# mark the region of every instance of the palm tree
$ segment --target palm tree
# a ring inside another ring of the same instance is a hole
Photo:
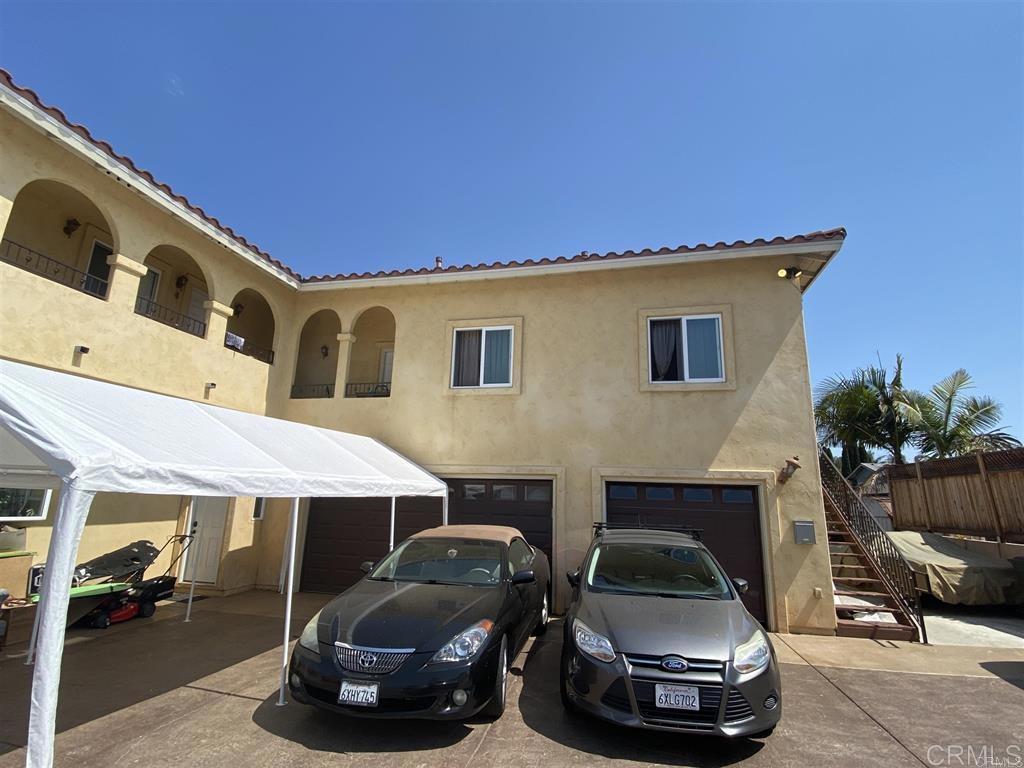
[[[917,393],[900,406],[903,416],[913,425],[915,432],[914,442],[924,456],[931,458],[942,458],[967,454],[977,450],[1002,450],[1021,446],[1020,441],[998,427],[1001,417],[1001,406],[989,397],[967,396],[964,391],[973,387],[973,381],[965,369],[958,369],[932,387],[927,394]]]
[[[867,445],[888,451],[894,463],[904,464],[903,448],[911,440],[913,429],[904,412],[905,403],[918,394],[904,389],[902,381],[902,357],[897,354],[895,370],[890,380],[888,371],[879,365],[855,370],[848,376],[838,375],[825,380],[817,389],[814,408],[819,438],[825,444],[842,445],[844,473],[848,464],[850,472],[861,462],[860,457],[867,453]]]

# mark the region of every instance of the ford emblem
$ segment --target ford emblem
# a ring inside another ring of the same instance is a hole
[[[685,672],[688,668],[688,664],[686,660],[678,656],[667,656],[662,659],[661,665],[666,671],[675,672]]]
[[[358,661],[359,665],[364,668],[373,668],[377,663],[378,659],[376,655],[364,652],[358,655]]]

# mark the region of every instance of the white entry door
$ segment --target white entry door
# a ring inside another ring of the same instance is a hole
[[[195,558],[195,579],[197,583],[215,583],[217,578],[227,516],[228,498],[222,497],[195,497],[194,504],[192,532],[196,537],[183,560],[180,577],[184,580],[192,579],[193,558]]]

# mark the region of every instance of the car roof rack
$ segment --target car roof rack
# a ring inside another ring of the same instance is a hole
[[[638,525],[624,524],[601,522],[593,522],[594,537],[600,537],[605,531],[614,530],[663,531],[682,534],[698,542],[702,541],[702,535],[703,529],[697,528],[659,524],[649,528]]]

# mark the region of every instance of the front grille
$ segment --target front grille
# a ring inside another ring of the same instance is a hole
[[[738,689],[732,688],[729,693],[726,704],[725,718],[724,719],[726,723],[733,723],[745,720],[753,717],[754,713],[748,702]]]
[[[601,703],[611,708],[621,711],[632,713],[632,708],[628,697],[628,693],[623,678],[618,678],[608,687],[601,699]]]
[[[377,675],[389,674],[399,668],[416,649],[389,649],[354,646],[339,642],[335,642],[335,647],[338,660],[342,668],[351,671]]]
[[[631,666],[663,669],[661,664],[664,657],[660,656],[627,653],[623,654]],[[714,671],[721,672],[725,666],[724,662],[713,660],[684,657],[688,664],[688,671]]]
[[[646,721],[659,724],[692,725],[712,725],[717,722],[722,696],[722,685],[697,685],[700,709],[696,711],[664,709],[656,706],[655,681],[634,678],[632,682],[634,694],[641,717]]]

